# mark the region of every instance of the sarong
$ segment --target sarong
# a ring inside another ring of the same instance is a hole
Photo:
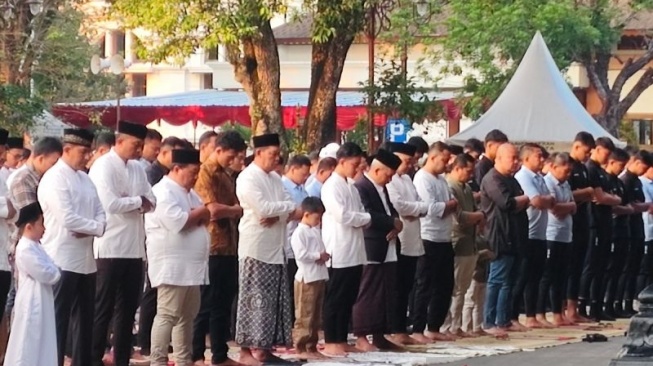
[[[281,264],[269,264],[250,258],[246,258],[239,261],[239,289],[235,341],[242,347],[262,349],[270,349],[276,346],[283,346],[290,347],[292,343],[292,328],[290,308],[289,286],[287,283],[286,266]]]
[[[391,325],[392,327],[396,309],[397,294],[396,281],[396,262],[389,262],[380,264],[369,264],[364,266],[357,299],[353,307],[352,320],[352,328],[354,335],[358,336],[378,334],[388,334],[392,333]]]

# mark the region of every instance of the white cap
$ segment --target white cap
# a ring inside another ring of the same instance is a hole
[[[340,145],[336,143],[329,143],[323,148],[321,150],[319,154],[319,158],[322,159],[327,157],[336,158],[336,154],[340,147]]]

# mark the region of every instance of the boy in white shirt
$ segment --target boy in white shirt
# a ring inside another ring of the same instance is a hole
[[[293,331],[293,343],[301,358],[319,358],[324,357],[317,351],[318,333],[320,328],[326,281],[329,277],[326,263],[330,258],[322,241],[320,225],[325,208],[321,200],[316,197],[306,197],[301,204],[303,216],[301,221],[291,237],[291,243],[298,269],[295,276],[294,289],[295,319]]]

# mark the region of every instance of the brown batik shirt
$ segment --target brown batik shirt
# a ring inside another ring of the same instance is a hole
[[[234,178],[214,159],[209,159],[202,164],[199,172],[197,181],[194,188],[205,204],[216,203],[232,206],[230,205],[240,204],[236,196]],[[237,250],[238,230],[237,226],[238,220],[231,218],[222,218],[215,221],[211,221],[208,227],[211,238],[210,255],[237,256]]]

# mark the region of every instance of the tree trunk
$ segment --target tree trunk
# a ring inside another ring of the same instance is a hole
[[[281,108],[280,75],[279,57],[276,42],[269,22],[266,22],[259,27],[259,34],[255,37],[241,39],[242,50],[237,46],[228,47],[228,58],[234,67],[235,79],[241,83],[249,98],[252,136],[273,133],[279,133],[283,151],[287,150],[287,142],[285,136]]]

